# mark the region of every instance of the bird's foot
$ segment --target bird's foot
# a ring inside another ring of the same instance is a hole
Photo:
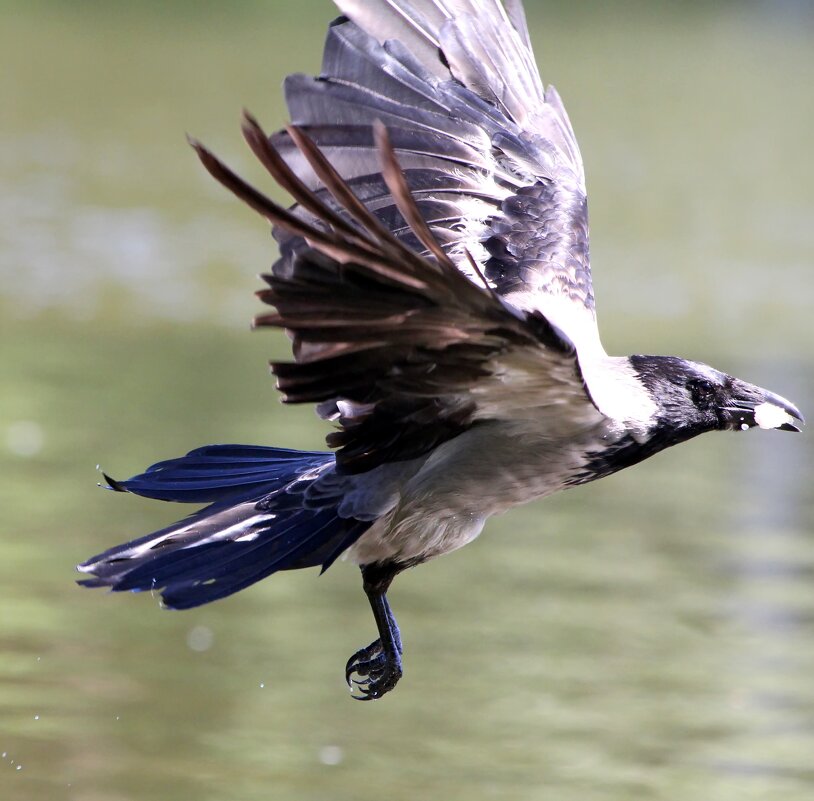
[[[359,650],[348,660],[345,670],[345,678],[356,700],[374,700],[380,698],[395,687],[402,676],[402,664],[399,652],[388,653],[383,647],[381,640],[376,640],[365,648]]]

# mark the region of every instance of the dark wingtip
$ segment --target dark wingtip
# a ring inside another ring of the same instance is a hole
[[[242,111],[241,130],[246,141],[254,152],[256,145],[252,145],[253,141],[258,141],[262,145],[267,145],[268,141],[268,137],[257,119],[248,109],[244,108]]]
[[[200,141],[189,134],[186,134],[186,139],[188,143],[193,149],[207,171],[219,180],[217,173],[222,166],[218,160],[205,145],[203,145]]]
[[[242,121],[242,125],[250,127],[259,130],[263,130],[259,122],[254,114],[248,109],[244,107],[241,112]]]
[[[189,134],[186,134],[186,141],[195,152],[199,160],[207,171],[218,180],[222,180],[217,176],[222,166],[218,160],[205,145],[203,145],[200,141]]]

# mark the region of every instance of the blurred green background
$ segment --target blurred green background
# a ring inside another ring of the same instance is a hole
[[[286,353],[284,340],[248,330],[257,278],[275,256],[266,226],[203,175],[183,138],[194,133],[253,180],[271,188],[239,139],[238,120],[245,105],[272,129],[286,120],[279,87],[286,72],[317,72],[324,29],[335,12],[327,0],[244,2],[0,2],[0,799],[19,801],[200,801],[424,799],[556,799],[564,801],[811,799],[814,795],[814,508],[811,437],[760,432],[704,438],[609,479],[494,519],[473,546],[400,577],[390,594],[406,641],[406,675],[396,692],[377,705],[351,702],[341,680],[345,659],[375,633],[356,570],[341,562],[320,579],[314,571],[281,575],[213,606],[185,613],[163,612],[155,598],[76,589],[72,566],[95,552],[173,521],[179,509],[97,490],[97,463],[118,477],[212,441],[320,447],[325,431],[309,409],[282,409],[264,367],[269,356]],[[810,153],[814,120],[814,9],[810,2],[552,2],[528,2],[538,63],[565,99],[582,146],[591,200],[593,265],[603,339],[610,353],[674,353],[703,360],[788,396],[811,415],[814,390],[814,161]]]

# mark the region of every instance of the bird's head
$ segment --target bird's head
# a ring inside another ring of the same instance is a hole
[[[785,398],[716,370],[704,364],[675,357],[649,356],[632,356],[629,361],[637,376],[647,390],[657,408],[655,424],[663,432],[674,432],[678,442],[710,430],[746,430],[753,427],[800,432],[796,422],[803,423],[803,418],[799,410]]]

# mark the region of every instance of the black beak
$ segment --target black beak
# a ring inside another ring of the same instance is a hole
[[[756,386],[737,381],[734,385],[731,400],[723,409],[727,427],[736,430],[744,430],[756,426],[766,429],[775,429],[785,431],[800,432],[801,428],[793,422],[795,420],[804,425],[804,419],[797,407],[785,398]]]

